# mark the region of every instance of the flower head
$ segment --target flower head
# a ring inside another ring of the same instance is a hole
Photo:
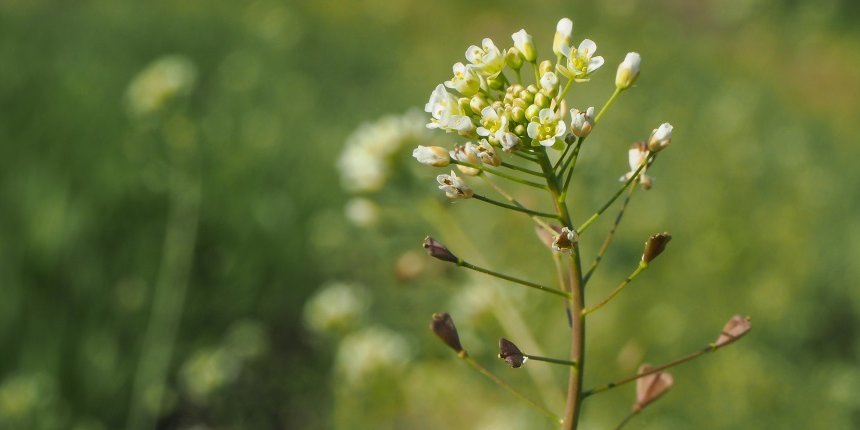
[[[469,97],[479,92],[480,88],[480,80],[478,75],[473,66],[466,66],[459,62],[453,65],[453,76],[451,80],[445,82],[444,85],[449,88],[454,89],[464,96]]]
[[[641,59],[640,55],[634,51],[626,54],[625,58],[619,66],[617,70],[615,83],[617,88],[623,90],[631,87],[638,77],[640,69]]]
[[[631,179],[642,164],[646,163],[649,152],[646,144],[640,141],[633,144],[628,152],[628,158],[630,169],[630,171],[621,177],[618,181],[625,182]],[[647,165],[642,167],[639,177],[639,182],[645,190],[651,189],[652,182],[652,178],[644,174],[647,168]]]
[[[596,43],[589,39],[584,39],[576,49],[570,46],[564,46],[562,50],[563,55],[567,58],[567,67],[559,70],[569,78],[574,79],[578,82],[585,82],[589,80],[589,75],[595,71],[603,65],[604,61],[603,57],[594,55],[597,49]]]
[[[466,134],[475,128],[470,119],[466,114],[459,104],[457,98],[446,90],[444,85],[439,84],[434,90],[424,110],[432,115],[431,122],[427,124],[427,128],[440,128],[447,131],[456,131],[461,134]]]
[[[495,45],[492,40],[488,38],[483,38],[481,47],[473,45],[468,48],[465,54],[465,58],[469,61],[480,74],[487,77],[494,77],[498,75],[505,65],[505,59],[501,52]]]
[[[559,85],[559,80],[557,75],[554,72],[548,71],[542,75],[540,81],[541,88],[545,91],[545,93],[551,96],[557,92]]]
[[[459,179],[453,170],[450,175],[444,174],[437,176],[437,181],[439,184],[439,189],[445,192],[447,197],[453,199],[464,199],[471,198],[474,194],[473,190],[460,178]]]
[[[539,113],[535,121],[530,122],[527,128],[528,136],[534,140],[539,141],[540,145],[549,147],[555,143],[556,138],[562,137],[566,133],[566,128],[565,124],[554,111],[548,108],[544,108]]]
[[[514,46],[522,55],[525,60],[532,63],[536,61],[537,56],[535,47],[532,36],[522,29],[512,35],[512,38],[514,42]]]
[[[476,131],[479,136],[489,136],[494,134],[500,130],[507,130],[508,121],[506,116],[500,116],[493,106],[488,106],[482,109],[480,122],[481,126],[478,127]]]
[[[571,109],[570,113],[571,115],[571,128],[570,130],[572,134],[578,137],[583,138],[589,135],[593,127],[595,118],[594,117],[594,107],[590,107],[585,111],[580,111],[577,109]]]
[[[658,128],[653,130],[648,141],[648,149],[652,152],[657,152],[665,148],[671,143],[673,127],[670,123],[663,123]]]

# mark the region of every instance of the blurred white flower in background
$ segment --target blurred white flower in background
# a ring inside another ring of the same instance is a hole
[[[379,217],[380,209],[376,203],[369,199],[361,197],[356,197],[347,201],[345,208],[345,214],[347,219],[355,225],[359,227],[367,227],[376,223]]]
[[[347,138],[344,148],[336,164],[340,173],[343,187],[349,192],[368,192],[377,190],[383,186],[390,173],[394,155],[404,146],[423,139],[428,140],[425,127],[425,120],[422,114],[416,110],[412,110],[400,115],[388,115],[376,121],[362,124]]]
[[[176,55],[171,55],[160,58],[149,65],[136,75],[128,87],[126,96],[129,113],[135,116],[146,116],[157,112],[161,110],[174,100],[189,93],[193,87],[196,80],[196,70],[194,65],[187,57]]]
[[[364,329],[348,336],[342,340],[336,358],[336,368],[346,381],[352,384],[359,384],[369,377],[376,373],[395,373],[399,371],[409,362],[411,355],[411,350],[405,338],[399,334],[389,329],[377,326]]]
[[[353,284],[336,282],[324,286],[312,297],[306,303],[304,309],[304,317],[306,325],[312,330],[318,333],[337,331],[346,331],[354,327],[364,318],[369,304],[369,300],[365,290],[361,287]]]

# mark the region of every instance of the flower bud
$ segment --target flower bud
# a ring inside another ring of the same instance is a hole
[[[469,65],[467,66],[459,62],[453,65],[453,76],[451,80],[444,82],[444,85],[449,88],[454,89],[464,96],[471,96],[477,93],[480,89],[480,81],[478,73],[473,66]]]
[[[433,332],[448,346],[461,355],[466,354],[461,344],[457,330],[452,319],[448,313],[434,313],[432,316],[430,327]]]
[[[509,364],[513,368],[520,368],[528,359],[514,343],[504,338],[499,338],[499,352],[498,356]]]
[[[563,227],[558,235],[553,238],[552,249],[557,252],[569,253],[579,239],[577,232],[566,227]]]
[[[573,26],[572,21],[568,18],[562,18],[557,24],[556,31],[553,43],[553,52],[558,56],[563,55],[563,47],[571,46],[571,41]]]
[[[666,246],[671,239],[671,235],[665,232],[650,236],[645,245],[645,249],[641,258],[644,263],[649,263],[662,253],[665,249]]]
[[[667,392],[672,386],[674,382],[672,375],[665,372],[659,371],[642,377],[637,380],[636,393],[636,401],[633,406],[633,410],[638,412]],[[654,368],[648,364],[643,364],[639,369],[637,373],[642,374],[649,372]]]
[[[554,72],[554,66],[552,62],[548,60],[543,60],[539,65],[539,69],[538,69],[541,76],[549,72]]]
[[[480,113],[483,109],[488,106],[488,103],[484,97],[480,95],[476,95],[471,98],[469,102],[469,106],[472,111],[476,113]]]
[[[514,121],[519,122],[525,122],[526,120],[525,113],[525,109],[519,106],[514,106],[511,111],[511,116]],[[520,100],[522,99],[517,99]]]
[[[630,87],[637,80],[640,70],[641,58],[639,54],[634,52],[631,52],[626,54],[625,58],[619,66],[617,70],[615,84],[618,89],[624,90]]]
[[[547,72],[542,75],[540,80],[540,84],[542,89],[546,95],[553,96],[557,93],[559,84],[559,80],[557,76],[554,72]]]
[[[542,107],[537,104],[532,104],[526,108],[525,115],[528,120],[531,121],[537,118],[541,108]],[[522,134],[518,132],[517,132],[517,134]]]
[[[505,62],[507,66],[514,70],[518,70],[522,67],[523,61],[522,55],[520,51],[515,47],[508,49],[505,53]]]
[[[515,47],[522,55],[524,60],[532,63],[536,61],[537,56],[535,47],[532,36],[522,29],[512,35]]]
[[[499,143],[502,147],[503,151],[510,153],[514,151],[520,145],[521,141],[517,134],[512,133],[508,132],[502,132],[498,138]],[[521,127],[524,129],[525,126],[519,125],[515,128],[515,132],[517,132],[517,129]]]
[[[430,236],[426,236],[422,245],[425,250],[430,256],[443,261],[454,263],[458,263],[459,259],[446,247],[442,244]]]
[[[748,317],[744,317],[740,315],[735,315],[724,326],[720,335],[714,345],[716,347],[721,347],[729,344],[739,339],[748,333],[751,328],[751,319]]]
[[[671,143],[673,127],[670,123],[663,123],[658,128],[653,130],[648,141],[648,149],[652,152],[657,152],[665,148]]]
[[[575,109],[571,109],[570,113],[571,115],[571,133],[577,137],[583,138],[589,135],[594,125],[594,107],[589,107],[585,112]]]
[[[505,81],[501,78],[498,76],[494,77],[488,77],[487,79],[487,83],[490,88],[496,90],[500,90],[504,87]]]
[[[549,107],[551,102],[551,98],[545,94],[543,93],[539,93],[535,95],[534,105],[535,105],[541,108],[541,109]]]
[[[437,146],[431,146],[429,147],[420,145],[412,151],[412,155],[419,163],[436,167],[446,167],[450,162],[450,157],[448,152],[445,148]]]

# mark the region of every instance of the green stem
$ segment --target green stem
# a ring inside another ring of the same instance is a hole
[[[461,165],[462,166],[472,168],[495,175],[509,180],[515,182],[532,187],[540,189],[548,189],[544,185],[537,183],[529,181],[506,174],[490,168],[469,163],[459,161],[455,160],[451,160],[451,164]]]
[[[702,349],[660,366],[655,367],[646,372],[641,373],[616,381],[612,382],[587,390],[582,394],[586,397],[623,385],[641,378],[667,369],[685,363],[708,353],[715,352],[728,344],[721,345],[723,346],[710,345]]]
[[[480,175],[481,178],[497,192],[510,202],[515,205],[521,208],[526,209],[523,205],[515,199],[494,182],[489,179],[486,175]],[[537,225],[553,235],[558,233],[548,224],[537,215],[532,215],[531,218]]]
[[[636,269],[612,291],[606,298],[596,305],[582,310],[582,315],[583,317],[601,308],[607,304],[629,285],[638,275],[648,267],[648,264],[641,260]]]
[[[558,97],[559,105],[561,104],[561,101],[563,101],[569,90],[572,86],[574,79],[568,79],[567,83]]]
[[[523,354],[523,356],[531,360],[546,362],[550,363],[559,364],[576,368],[578,363],[572,361],[540,356],[530,355]]]
[[[476,266],[461,259],[456,263],[458,266],[466,268],[482,273],[535,289],[567,298],[571,297],[569,293],[556,289],[507,275],[503,274],[478,266]]]
[[[519,85],[522,85],[522,78],[521,74],[520,69],[515,69],[516,77],[517,77],[517,81]]]
[[[558,215],[550,213],[541,212],[528,209],[521,206],[511,205],[496,201],[478,194],[473,194],[473,198],[499,207],[524,213],[534,216],[547,217],[547,218],[558,219]]]
[[[527,155],[529,154],[522,152],[524,151],[512,151],[511,154],[520,158],[522,158],[529,161],[537,163],[539,161],[538,158],[532,155]]]
[[[200,168],[198,161],[195,142],[183,142],[185,153],[180,150],[176,142],[167,141],[170,151],[171,171],[169,181],[169,203],[167,221],[160,266],[149,317],[143,336],[140,355],[132,384],[132,391],[126,428],[133,430],[153,430],[160,414],[171,362],[174,358],[173,351],[181,320],[193,262],[194,250],[199,222],[199,212],[201,196]]]
[[[562,422],[561,418],[550,411],[524,395],[515,388],[498,377],[476,361],[464,351],[464,352],[457,355],[472,367],[480,373],[487,377],[498,385],[504,388],[519,399],[543,414],[559,423]]]
[[[602,117],[606,112],[614,103],[619,95],[621,94],[622,90],[618,88],[616,88],[611,97],[607,101],[596,116],[594,121],[595,125],[599,122]]]
[[[585,320],[582,314],[584,299],[584,293],[578,243],[574,243],[568,261],[568,273],[570,280],[570,291],[568,304],[572,317],[572,325],[570,333],[570,361],[578,363],[578,367],[571,367],[568,379],[568,386],[563,425],[562,430],[576,430],[581,411],[583,374],[585,365]],[[558,178],[554,173],[544,147],[539,154],[539,161],[552,197],[561,220],[568,228],[573,228],[570,216],[565,201],[565,195],[561,193],[559,189]]]
[[[540,78],[539,69],[536,61],[531,63],[532,64],[535,77],[535,85],[540,88]]]
[[[591,266],[584,276],[583,281],[586,286],[591,277],[601,262],[607,251],[617,229],[621,221],[633,194],[638,187],[635,184],[630,187],[626,196],[609,232],[600,249]]]
[[[641,412],[641,409],[635,409],[630,412],[619,424],[615,429],[616,430],[620,430],[634,417],[640,412]]]
[[[644,168],[654,158],[654,154],[650,154],[644,163],[641,164],[634,172],[634,173],[616,192],[603,206],[579,227],[577,233],[581,234],[605,212],[614,202],[634,181],[638,180]]]
[[[508,163],[502,161],[501,166],[516,170],[532,175],[536,176],[543,177],[543,174],[523,167]]]
[[[567,175],[564,181],[561,189],[561,193],[566,196],[576,165],[581,146],[585,138],[578,138],[576,145],[571,156],[565,163],[562,168],[560,172],[559,171],[560,176],[564,174],[565,171],[567,171]]]

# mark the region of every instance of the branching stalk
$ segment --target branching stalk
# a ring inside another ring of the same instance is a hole
[[[582,309],[582,315],[583,317],[603,307],[618,295],[622,291],[643,271],[648,268],[648,264],[641,260],[636,269],[615,288],[606,298],[596,305],[590,308]]]
[[[566,298],[570,298],[571,294],[563,291],[514,277],[496,272],[479,266],[474,265],[463,260],[459,259],[456,264],[459,266],[515,283],[542,291],[561,296]]]

